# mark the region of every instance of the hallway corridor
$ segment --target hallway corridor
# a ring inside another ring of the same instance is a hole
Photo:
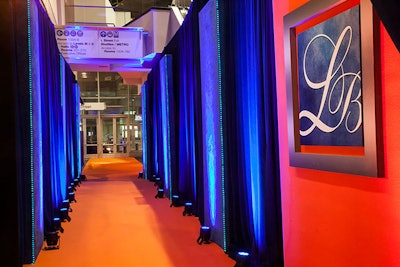
[[[213,243],[200,245],[196,242],[199,232],[200,225],[197,217],[182,215],[183,207],[170,207],[170,202],[168,198],[155,198],[157,189],[152,182],[138,178],[138,174],[142,169],[142,164],[134,158],[121,158],[117,159],[90,159],[82,172],[88,178],[78,186],[75,195],[77,202],[71,202],[70,222],[63,222],[64,233],[60,233],[60,248],[55,250],[41,250],[35,264],[23,266],[46,267],[137,267],[198,267],[214,267],[234,266],[235,262],[225,254],[220,247]]]

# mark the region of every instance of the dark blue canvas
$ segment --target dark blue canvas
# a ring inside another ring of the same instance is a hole
[[[360,28],[359,5],[341,13],[298,34],[298,92],[299,96],[300,144],[305,145],[340,146],[363,146],[362,79],[360,56]]]

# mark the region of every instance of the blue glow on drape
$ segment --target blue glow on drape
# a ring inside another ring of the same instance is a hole
[[[190,93],[189,102],[190,102],[189,107],[190,112],[189,113],[190,116],[189,121],[189,136],[188,134],[189,140],[188,145],[189,145],[188,149],[190,161],[190,163],[192,166],[190,169],[192,173],[190,177],[192,177],[193,195],[194,199],[197,199],[197,177],[196,170],[197,166],[196,161],[195,140],[195,132],[194,125],[195,121],[194,116],[194,97],[193,92],[192,90],[188,92]]]
[[[215,133],[214,114],[212,108],[209,107],[205,110],[206,114],[205,136],[206,142],[205,147],[206,145],[206,156],[207,176],[208,185],[207,187],[209,195],[208,202],[208,206],[210,210],[210,216],[211,224],[215,227],[216,207],[216,191],[215,193],[216,187],[215,181],[216,175],[216,162],[217,164],[216,154],[215,135],[219,136]],[[212,99],[209,100],[212,101]]]
[[[165,97],[166,101],[166,116],[165,120],[167,125],[166,129],[167,141],[166,139],[167,145],[167,154],[168,158],[166,162],[166,166],[168,166],[168,174],[166,178],[166,189],[171,189],[170,186],[172,182],[172,171],[171,164],[172,166],[171,157],[171,131],[170,127],[171,123],[170,105],[170,97],[169,92],[172,87],[172,77],[171,56],[166,54],[165,59],[165,71],[166,79],[165,77],[166,85]],[[172,190],[169,190],[169,198],[172,199]]]
[[[207,185],[205,189],[208,194],[206,198],[208,204],[206,208],[209,212],[209,218],[212,226],[216,227],[216,211],[217,207],[216,198],[216,189],[217,191],[216,179],[220,177],[219,171],[221,162],[217,156],[220,152],[218,148],[219,128],[217,123],[219,118],[218,115],[219,112],[217,92],[214,87],[208,86],[202,88],[205,90],[202,92],[203,98],[203,123],[204,121],[203,129],[204,141],[203,145],[204,153],[204,161],[205,169],[204,174]]]
[[[180,188],[178,189],[182,192],[187,192],[191,194],[193,199],[190,200],[193,201],[197,198],[196,179],[196,164],[194,130],[194,97],[193,86],[194,79],[192,76],[192,69],[187,69],[191,64],[192,61],[191,56],[191,48],[188,43],[185,47],[185,51],[181,51],[182,55],[181,60],[185,60],[185,64],[182,65],[180,70],[181,72],[180,78],[181,90],[179,102],[179,123],[180,127],[179,136],[179,151],[180,177],[183,177],[179,181]]]
[[[217,244],[223,245],[222,223],[222,201],[221,197],[222,193],[222,173],[221,150],[220,143],[221,139],[220,110],[218,71],[219,65],[214,63],[218,61],[218,49],[215,40],[217,39],[216,18],[216,1],[210,0],[202,9],[199,13],[199,30],[200,52],[201,80],[202,127],[203,145],[203,156],[204,195],[204,199],[207,204],[204,209],[205,217],[205,223],[213,226],[214,240]]]
[[[240,63],[238,80],[240,85],[239,93],[242,105],[242,119],[241,117],[243,136],[242,135],[244,153],[247,194],[247,203],[251,212],[251,224],[255,241],[260,249],[265,249],[265,226],[263,212],[263,203],[261,195],[261,180],[262,178],[260,166],[260,158],[262,158],[260,152],[260,132],[259,125],[263,118],[259,116],[262,114],[260,88],[262,88],[259,77],[260,77],[259,69],[260,63],[258,54],[256,34],[257,30],[257,18],[254,14],[255,4],[251,1],[246,1],[243,11],[243,16],[247,19],[241,20],[239,27],[246,34],[240,34],[237,39],[240,55],[238,55]]]
[[[156,122],[157,122],[157,113],[155,112],[153,112],[153,120],[151,121],[155,122],[153,123],[152,127],[153,131],[153,153],[154,160],[153,165],[154,163],[153,169],[154,167],[154,173],[157,175],[159,175],[159,159],[158,148],[156,144],[158,144],[158,134],[157,136],[158,126]]]
[[[29,89],[28,87],[30,97],[29,104],[30,116],[29,123],[29,129],[30,139],[32,143],[30,145],[30,171],[31,169],[30,178],[30,187],[31,185],[30,193],[31,193],[30,197],[31,205],[30,210],[31,214],[31,236],[30,243],[31,241],[30,261],[31,263],[35,262],[36,251],[35,247],[36,239],[35,230],[36,226],[36,222],[35,191],[35,175],[34,160],[41,162],[41,158],[39,154],[35,160],[34,150],[34,146],[33,125],[33,103],[32,99],[33,93],[33,77],[32,72],[33,68],[32,57],[32,45],[39,45],[36,43],[32,44],[33,40],[31,37],[31,27],[38,26],[31,23],[31,15],[30,2],[31,1],[27,0],[27,12],[28,26],[27,30],[28,48],[28,63]],[[38,208],[41,209],[37,212],[42,213],[43,211],[43,206],[39,204]],[[43,227],[43,222],[39,222],[38,226],[42,231]],[[40,174],[40,170],[37,170],[38,177],[41,178]],[[39,185],[41,185],[40,180],[39,181]],[[38,200],[42,203],[41,198],[40,200]],[[39,193],[40,197],[42,195]]]
[[[147,156],[147,148],[148,144],[147,137],[148,135],[147,128],[147,85],[145,82],[142,86],[141,90],[142,98],[142,142],[143,166],[143,170],[145,178],[147,178],[149,174],[148,171],[147,167],[148,163]]]
[[[245,142],[246,173],[248,190],[249,202],[251,206],[254,229],[254,234],[259,246],[263,244],[263,233],[264,227],[262,219],[262,202],[260,197],[261,193],[260,178],[260,170],[259,159],[260,155],[259,146],[258,126],[259,120],[256,107],[259,107],[258,99],[256,93],[256,85],[249,84],[247,97],[243,98],[244,115],[246,115],[247,123],[244,128],[246,132],[244,136]]]
[[[169,65],[169,56],[164,56],[160,61],[160,84],[161,102],[160,100],[161,108],[161,117],[162,137],[163,159],[164,181],[165,190],[170,188],[171,171],[170,164],[170,140],[169,117],[169,104],[170,106],[168,93],[169,87],[169,74],[168,76],[170,70]],[[172,197],[172,193],[170,189],[170,198]]]
[[[180,127],[179,132],[179,167],[180,176],[183,179],[179,179],[179,191],[184,192],[188,191],[187,187],[192,185],[193,177],[191,173],[191,169],[190,150],[190,136],[189,131],[190,133],[189,117],[190,111],[189,106],[187,102],[187,89],[183,89],[180,98],[179,105],[180,103],[179,119],[179,123]]]
[[[220,26],[223,47],[220,51],[222,55],[224,124],[225,128],[224,135],[225,164],[227,196],[226,198],[229,210],[227,214],[227,233],[230,244],[228,253],[233,252],[237,249],[243,249],[250,252],[252,266],[283,266],[283,245],[280,194],[279,152],[275,71],[273,14],[272,1],[254,0],[244,0],[240,1],[218,1],[222,16]]]
[[[65,161],[64,165],[65,171],[65,178],[62,182],[61,189],[62,187],[62,197],[64,201],[68,199],[67,191],[68,185],[70,185],[72,181],[80,176],[81,166],[81,160],[82,162],[80,151],[81,151],[80,144],[80,94],[79,87],[75,81],[75,77],[65,60],[60,54],[60,78],[62,83],[61,86],[61,92],[60,96],[62,105],[63,129],[62,129],[64,137],[62,141]]]
[[[61,120],[58,125],[60,134],[58,135],[60,146],[59,156],[60,166],[60,175],[59,179],[60,183],[60,195],[61,199],[58,205],[63,202],[63,200],[67,199],[67,182],[72,180],[71,177],[67,177],[67,173],[70,173],[70,170],[67,171],[66,166],[67,168],[67,151],[67,121],[66,112],[67,114],[65,99],[65,72],[64,60],[60,53],[59,58],[60,70],[60,77],[59,81],[60,85],[59,93],[60,109],[60,116]],[[71,123],[70,120],[68,123]]]
[[[68,66],[63,58],[60,54],[60,70],[61,68],[60,77],[61,81],[66,81],[62,83],[61,98],[62,98],[63,116],[63,125],[65,138],[64,141],[65,161],[66,175],[66,184],[70,184],[73,179],[77,177],[75,171],[76,165],[74,164],[75,160],[74,148],[74,130],[76,123],[72,123],[71,119],[74,117],[71,113],[75,109],[68,109],[68,105],[75,104],[75,88],[66,82],[67,78],[67,74],[66,70]],[[71,86],[70,91],[71,92],[67,92],[69,86]],[[65,186],[65,195],[67,192]],[[66,200],[67,196],[63,199]]]
[[[73,138],[75,143],[75,148],[76,158],[74,162],[76,162],[76,168],[75,172],[77,176],[81,174],[82,168],[82,160],[81,141],[82,143],[81,137],[80,120],[81,122],[80,113],[80,91],[79,87],[77,83],[73,86],[73,89],[75,93],[75,104],[72,106],[76,108],[75,109],[73,115],[76,119],[71,120],[75,122],[75,130]]]
[[[218,77],[218,91],[219,105],[219,109],[220,143],[220,149],[221,165],[222,163],[221,170],[221,190],[222,200],[221,198],[222,206],[222,217],[223,247],[224,251],[227,251],[227,243],[226,222],[226,208],[225,177],[225,168],[224,163],[225,159],[224,152],[224,143],[223,124],[224,126],[223,117],[223,105],[222,98],[223,100],[222,91],[222,72],[221,49],[221,38],[220,9],[219,0],[215,0],[216,31],[217,39]]]
[[[57,97],[58,92],[53,92],[50,97],[53,99],[51,99],[50,112],[51,115],[49,132],[50,130],[51,152],[50,156],[51,158],[51,176],[52,190],[53,204],[56,210],[58,205],[65,199],[62,196],[62,190],[61,185],[62,181],[61,177],[64,173],[61,173],[62,156],[62,152],[60,148],[61,135],[60,130],[60,125],[58,124],[62,122],[60,117],[59,110],[60,104]]]
[[[65,162],[64,139],[65,138],[64,131],[64,114],[62,92],[62,83],[60,77],[61,68],[59,54],[54,54],[52,60],[56,60],[57,64],[57,68],[53,69],[52,76],[49,77],[50,83],[50,87],[47,87],[49,96],[50,120],[49,129],[50,139],[51,175],[53,207],[57,210],[64,199],[66,199],[66,177]]]

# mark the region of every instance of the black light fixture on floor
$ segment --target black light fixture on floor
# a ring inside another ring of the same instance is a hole
[[[75,179],[70,182],[70,186],[68,188],[70,191],[72,188],[72,191],[76,191],[76,187],[80,186],[79,184],[79,180],[77,179]]]
[[[154,186],[158,186],[157,187],[162,189],[164,188],[164,184],[161,178],[160,177],[156,177],[155,179]]]
[[[73,183],[71,183],[69,187],[68,185],[68,192],[72,192],[76,191],[76,189],[73,185]]]
[[[61,219],[58,217],[54,218],[53,219],[53,230],[56,231],[60,231],[62,234],[64,231],[64,230],[62,226],[61,225]]]
[[[69,213],[69,212],[68,208],[61,208],[60,211],[60,220],[63,222],[67,221],[70,222],[71,220],[71,219],[68,213]]]
[[[62,205],[63,208],[67,208],[69,212],[72,212],[72,208],[70,207],[70,203],[69,199],[65,199],[67,200],[63,200]]]
[[[45,235],[45,242],[46,244],[44,248],[46,250],[50,250],[59,249],[60,239],[60,237],[58,231],[54,231],[50,232],[47,232]]]
[[[193,207],[191,202],[186,202],[185,205],[183,213],[183,216],[187,215],[189,216],[193,215]]]
[[[87,179],[86,175],[82,174],[80,176],[80,180],[83,181],[87,180]]]
[[[211,231],[210,227],[206,226],[201,226],[200,228],[200,232],[199,236],[197,240],[197,242],[199,245],[204,244],[202,243],[208,244],[210,243]]]
[[[73,184],[76,188],[77,186],[80,187],[81,182],[79,178],[75,178],[73,181]]]
[[[75,193],[73,192],[69,192],[69,201],[72,202],[77,202],[75,198]]]
[[[250,267],[250,254],[248,253],[249,252],[239,251],[236,256],[236,265],[235,263],[234,267]]]
[[[164,189],[159,188],[157,191],[157,195],[156,193],[155,198],[163,198],[164,196]]]
[[[180,206],[180,200],[178,195],[173,195],[172,197],[172,201],[170,205],[171,208],[173,206],[176,207]]]

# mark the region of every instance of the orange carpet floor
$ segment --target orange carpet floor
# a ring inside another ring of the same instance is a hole
[[[70,222],[63,222],[64,233],[60,233],[60,245],[58,250],[42,250],[39,254],[35,263],[23,266],[46,267],[190,267],[214,267],[235,266],[235,261],[228,257],[216,243],[198,245],[196,241],[199,234],[200,224],[197,217],[182,215],[183,207],[170,207],[170,202],[168,198],[155,198],[157,189],[152,182],[138,178],[138,174],[142,169],[142,164],[134,158],[124,158],[106,159],[90,159],[82,172],[87,178],[77,189],[75,193],[76,202],[71,202]]]

